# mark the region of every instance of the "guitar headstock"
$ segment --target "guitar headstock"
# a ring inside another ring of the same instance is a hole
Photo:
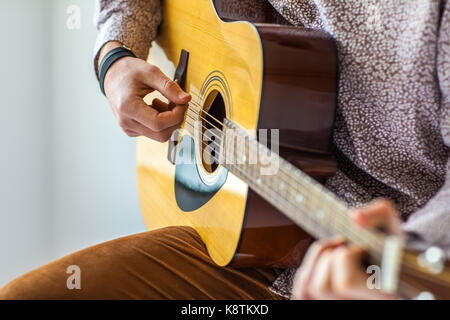
[[[440,249],[436,247],[430,247],[425,251],[420,253],[406,250],[403,254],[400,276],[399,290],[400,295],[406,298],[431,299],[447,300],[450,299],[450,263],[446,258],[444,252]]]

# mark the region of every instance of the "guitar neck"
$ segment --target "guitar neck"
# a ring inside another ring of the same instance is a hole
[[[379,263],[382,255],[385,238],[384,234],[363,229],[352,221],[348,213],[349,209],[346,204],[320,184],[282,158],[275,152],[271,151],[263,144],[259,142],[246,131],[231,121],[226,119],[224,123],[226,128],[223,149],[223,157],[222,162],[227,169],[246,183],[257,193],[282,212],[291,220],[317,239],[321,239],[339,235],[345,237],[348,241],[359,245],[366,249],[370,257]]]

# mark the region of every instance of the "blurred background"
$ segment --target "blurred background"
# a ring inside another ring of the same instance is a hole
[[[133,233],[145,231],[138,204],[135,167],[135,141],[125,136],[121,131],[105,99],[100,93],[93,69],[93,48],[97,31],[93,23],[95,0],[0,0],[0,38],[2,42],[0,53],[0,237],[0,287],[16,276],[64,255],[91,245]],[[80,19],[77,24],[78,12]]]

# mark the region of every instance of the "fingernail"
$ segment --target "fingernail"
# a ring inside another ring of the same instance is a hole
[[[351,212],[351,213],[353,217],[362,216],[364,216],[366,213],[367,212],[363,209],[356,209]]]
[[[189,95],[189,94],[186,93],[182,91],[179,93],[179,97],[180,99],[184,99],[190,96]]]
[[[359,212],[359,210],[358,209],[354,209],[349,211],[349,216],[354,219],[355,218],[358,216]]]
[[[344,237],[341,235],[337,235],[331,239],[332,243],[336,243],[337,244],[342,243],[346,241],[345,237]]]

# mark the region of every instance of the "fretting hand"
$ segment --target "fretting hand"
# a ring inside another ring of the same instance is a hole
[[[297,299],[318,299],[323,300],[346,299],[395,299],[395,296],[387,295],[376,289],[368,289],[367,284],[368,274],[362,269],[362,260],[365,253],[363,249],[352,245],[346,246],[343,239],[337,239],[314,243],[308,251],[295,277],[292,298]],[[386,200],[377,200],[363,208],[352,211],[351,214],[356,223],[365,228],[383,227],[389,232],[395,234],[401,234],[400,221],[392,203]]]

